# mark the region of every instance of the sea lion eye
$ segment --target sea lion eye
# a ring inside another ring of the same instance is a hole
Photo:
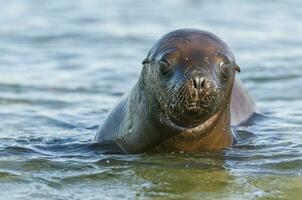
[[[228,61],[222,61],[220,65],[222,74],[224,78],[227,78],[228,77],[231,66],[231,63]]]
[[[161,73],[161,74],[165,75],[169,74],[169,73],[172,69],[170,64],[167,60],[163,59],[162,58],[159,62],[159,69]]]

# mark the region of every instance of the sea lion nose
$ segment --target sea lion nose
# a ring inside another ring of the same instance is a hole
[[[194,88],[197,90],[201,90],[204,89],[206,81],[206,78],[204,77],[197,76],[192,78]]]

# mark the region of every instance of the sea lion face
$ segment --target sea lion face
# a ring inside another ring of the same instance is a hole
[[[159,40],[159,41],[150,51],[148,57],[143,63],[148,65],[148,72],[153,83],[152,91],[162,112],[173,122],[178,125],[188,127],[192,127],[204,122],[229,104],[232,86],[233,85],[235,70],[239,71],[239,67],[235,63],[234,57],[227,45],[216,36],[210,33],[197,30],[185,29],[169,33]]]

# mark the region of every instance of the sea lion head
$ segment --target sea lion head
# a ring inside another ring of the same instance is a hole
[[[151,49],[147,57],[143,62],[144,67],[143,72],[148,78],[145,83],[146,87],[155,99],[160,110],[171,121],[178,126],[187,127],[194,127],[204,122],[223,109],[229,108],[231,92],[234,80],[235,72],[240,70],[229,47],[219,38],[213,34],[208,32],[194,29],[181,29],[169,33],[163,36]]]

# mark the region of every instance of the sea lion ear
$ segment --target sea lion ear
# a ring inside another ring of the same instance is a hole
[[[142,61],[143,66],[145,64],[151,63],[150,62],[150,61],[148,57],[146,58]]]
[[[236,64],[236,69],[234,69],[238,72],[242,71],[241,70],[239,66],[237,65]]]

